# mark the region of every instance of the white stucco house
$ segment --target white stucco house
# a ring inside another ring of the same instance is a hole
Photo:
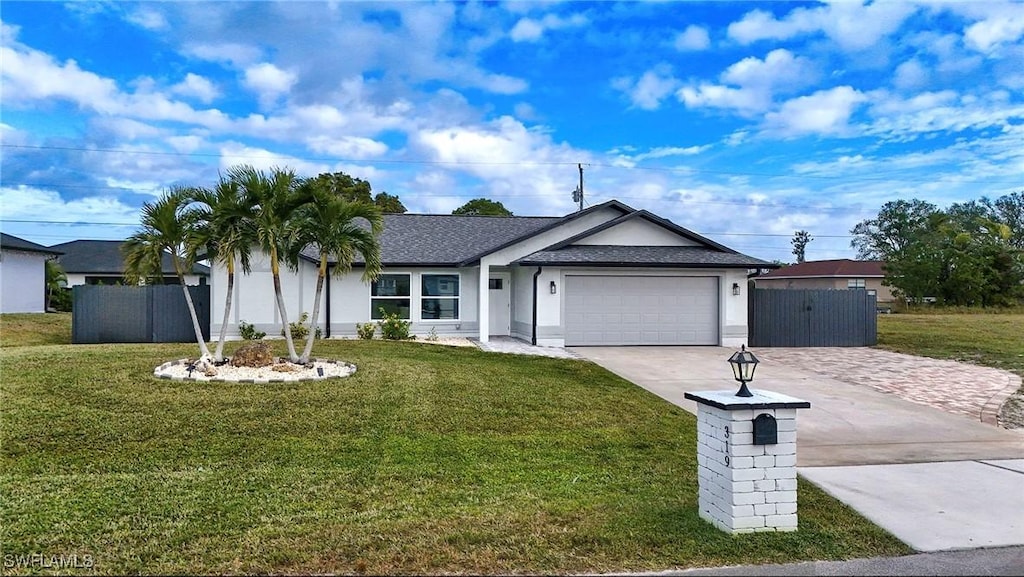
[[[543,346],[620,345],[705,345],[740,346],[747,338],[747,270],[774,265],[739,253],[644,210],[636,210],[614,200],[562,217],[498,217],[402,214],[386,215],[382,242],[383,275],[373,283],[362,283],[359,263],[344,277],[328,277],[317,323],[328,337],[355,335],[357,324],[379,319],[381,307],[411,321],[413,334],[461,335],[487,341],[493,336],[506,335]],[[267,259],[255,258],[251,275],[237,275],[228,334],[237,335],[240,319],[273,336],[281,331]],[[284,296],[291,321],[312,310],[316,280],[316,256],[312,252],[295,273],[282,271]],[[213,334],[218,334],[226,288],[226,269],[214,263],[211,269]]]
[[[51,250],[58,251],[61,255],[58,260],[67,277],[66,287],[82,285],[114,284],[123,282],[124,262],[121,247],[124,241],[96,240],[77,240],[51,246]],[[197,263],[189,273],[185,275],[185,285],[199,285],[209,276],[209,267]],[[178,284],[178,279],[169,255],[165,255],[162,264],[163,284]]]
[[[0,233],[0,313],[45,313],[46,283],[45,262],[49,259],[58,256],[59,252],[41,245],[4,233]]]

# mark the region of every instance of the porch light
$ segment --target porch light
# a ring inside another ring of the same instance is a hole
[[[549,288],[550,290],[550,294],[556,294],[557,292],[556,282],[553,280],[551,281],[550,282]]]
[[[740,285],[737,283],[733,283],[732,286],[732,295],[737,296],[741,294],[740,291]]]
[[[745,350],[745,345],[741,345],[741,351],[735,353],[727,360],[731,365],[735,380],[739,381],[741,384],[739,391],[735,395],[739,397],[752,397],[753,395],[747,387],[746,383],[752,381],[756,367],[759,362],[757,358],[750,352]]]

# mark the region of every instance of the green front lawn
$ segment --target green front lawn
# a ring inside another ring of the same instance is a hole
[[[360,369],[352,378],[313,383],[268,385],[171,382],[150,377],[155,364],[195,354],[194,345],[116,345],[9,347],[2,351],[0,518],[3,554],[92,555],[98,573],[585,573],[904,554],[909,548],[807,482],[800,483],[800,532],[729,537],[698,518],[694,417],[589,362],[505,355],[418,343],[332,341],[318,343],[316,355],[353,361]]]
[[[981,312],[944,312],[940,309],[929,313],[878,315],[878,346],[890,350],[929,357],[958,360],[1012,371],[1024,378],[1024,312],[1001,313]]]
[[[0,347],[24,346],[54,344],[71,344],[71,313],[26,313],[24,314],[0,314]]]

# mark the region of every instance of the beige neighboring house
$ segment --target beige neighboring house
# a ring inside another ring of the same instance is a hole
[[[884,261],[861,261],[845,259],[810,261],[780,268],[765,274],[753,278],[757,289],[819,289],[842,290],[866,290],[876,295],[877,303],[882,304],[891,303],[896,301],[889,287],[882,286]]]

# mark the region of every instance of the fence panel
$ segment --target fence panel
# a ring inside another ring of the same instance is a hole
[[[766,347],[846,347],[869,346],[877,344],[877,323],[876,296],[862,290],[755,289],[751,294],[748,313],[749,346]]]
[[[195,332],[180,285],[120,286],[80,285],[72,288],[72,342],[76,344],[95,343],[191,342],[195,340]],[[206,285],[188,287],[196,308],[204,339],[209,340],[210,332],[210,287]]]

